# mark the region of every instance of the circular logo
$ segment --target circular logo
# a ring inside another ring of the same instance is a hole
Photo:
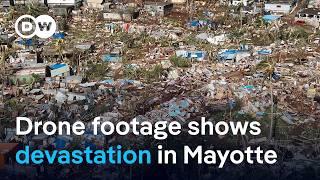
[[[33,36],[37,34],[37,31],[35,27],[37,23],[36,24],[36,20],[33,16],[29,15],[22,15],[24,16],[20,16],[15,23],[15,30],[16,32],[20,37],[28,39],[33,37]]]
[[[31,38],[36,35],[40,38],[48,38],[52,36],[55,32],[57,28],[57,25],[55,21],[51,16],[45,15],[41,15],[36,18],[30,15],[24,15],[19,17],[15,23],[15,30],[18,35],[23,38],[27,39]]]
[[[57,27],[55,20],[50,16],[46,15],[41,15],[36,18],[37,25],[36,28],[36,35],[40,38],[48,38],[52,36],[56,31]]]

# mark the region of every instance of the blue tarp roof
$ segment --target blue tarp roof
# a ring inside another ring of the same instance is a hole
[[[239,50],[233,49],[229,49],[224,51],[223,51],[218,54],[220,55],[218,55],[220,59],[225,60],[231,60],[235,58],[237,53],[239,52]]]
[[[114,84],[114,80],[112,79],[109,79],[101,81],[101,83],[110,84],[110,85]]]
[[[21,39],[17,41],[18,44],[23,45],[31,46],[33,44],[33,40],[31,39]]]
[[[53,64],[55,65],[51,65],[50,68],[53,69],[58,69],[62,67],[66,66],[66,64]]]
[[[86,141],[85,142],[84,144],[85,148],[90,147],[90,149],[95,150],[97,149],[97,146],[94,144],[90,142]]]
[[[272,51],[267,49],[260,49],[262,50],[258,50],[257,53],[260,55],[267,55],[272,53]]]
[[[206,54],[206,52],[204,51],[197,51],[181,50],[177,50],[176,53],[177,56],[180,57],[189,58],[187,59],[196,58],[197,60],[201,60],[205,58]]]
[[[231,49],[224,51],[223,54],[234,54],[238,53],[239,50]]]
[[[277,15],[265,15],[261,18],[267,22],[271,22],[279,19],[281,17]]]
[[[186,114],[185,109],[187,109],[190,105],[188,101],[186,100],[182,100],[175,102],[171,102],[169,105],[169,116],[173,117],[180,116],[185,116]]]
[[[199,22],[198,20],[194,20],[190,22],[190,26],[198,26]]]
[[[195,27],[199,25],[205,25],[203,26],[207,25],[211,25],[213,22],[214,21],[203,19],[205,20],[191,20],[189,23],[189,24],[191,27]]]
[[[58,138],[56,138],[54,142],[55,145],[57,149],[61,149],[65,148],[67,142],[65,140]]]
[[[105,62],[117,62],[121,61],[121,56],[120,56],[117,54],[106,54],[102,56],[102,60]]]

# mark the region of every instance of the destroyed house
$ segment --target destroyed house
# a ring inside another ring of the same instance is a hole
[[[105,0],[87,0],[86,2],[88,7],[90,8],[97,9],[103,9],[104,6],[102,5],[104,1]]]
[[[235,49],[224,49],[218,52],[218,53],[217,57],[219,61],[223,61],[232,60],[235,62],[236,62],[242,59],[250,57],[251,55],[250,50],[249,52],[248,47],[244,47],[244,46],[239,49],[241,50]]]
[[[218,25],[217,23],[211,20],[203,19],[205,20],[193,20],[189,21],[187,25],[188,27],[193,29],[197,28],[201,28],[206,27],[210,29],[216,29]]]
[[[21,84],[28,84],[33,82],[34,80],[34,75],[39,75],[40,77],[44,77],[46,72],[46,70],[45,66],[35,66],[33,67],[26,67],[15,72],[13,77],[12,75],[10,78],[10,79],[13,83],[14,84],[20,83]]]
[[[29,1],[23,0],[2,0],[4,1],[0,1],[0,6],[4,7],[2,8],[7,8],[11,6],[18,5],[24,5]]]
[[[320,9],[316,8],[307,8],[300,10],[296,15],[296,19],[301,20],[299,21],[309,20],[320,21]]]
[[[173,8],[173,4],[172,3],[162,2],[145,2],[144,5],[144,9],[150,14],[154,16],[160,15],[158,16],[164,16],[169,14]]]
[[[94,48],[94,44],[90,43],[83,43],[75,45],[75,48],[81,51],[86,52],[84,51],[89,52],[93,52]]]
[[[9,37],[9,35],[4,33],[0,33],[0,52],[4,51],[6,49],[11,46],[11,42],[14,40],[14,36]]]
[[[0,33],[0,42],[4,43],[9,44],[15,39],[15,36],[14,35],[10,35],[7,33]]]
[[[71,7],[67,5],[61,5],[59,6],[54,6],[52,9],[54,17],[55,16],[60,16],[64,17],[68,16],[71,12],[72,11],[72,7]]]
[[[177,50],[176,52],[176,56],[179,57],[181,57],[189,59],[194,59],[198,61],[201,61],[205,59],[206,57],[206,52],[204,51],[199,51],[183,50]]]
[[[270,12],[272,14],[289,14],[293,8],[295,4],[295,2],[290,0],[271,0],[267,2],[266,2],[264,6],[264,11],[266,12]]]
[[[118,62],[122,60],[122,58],[119,54],[115,53],[108,53],[110,54],[106,54],[102,56],[102,60],[105,62]]]
[[[42,3],[50,7],[59,6],[77,7],[78,7],[82,4],[82,0],[41,0]]]
[[[14,1],[12,0],[4,0],[0,2],[0,7],[5,8],[7,8],[14,5]]]
[[[135,19],[139,16],[139,13],[140,12],[129,9],[121,10],[123,9],[112,9],[108,10],[105,10],[103,13],[103,18],[108,21],[122,21],[129,22]]]

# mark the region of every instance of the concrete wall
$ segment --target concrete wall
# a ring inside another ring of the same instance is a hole
[[[132,21],[133,17],[134,16],[130,13],[113,12],[112,12],[105,12],[104,14],[103,12],[103,17],[105,20],[114,21]]]

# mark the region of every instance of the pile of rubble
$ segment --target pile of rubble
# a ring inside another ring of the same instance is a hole
[[[288,4],[290,11],[283,9],[274,9],[276,2],[270,2],[263,4],[244,1],[240,4],[235,1],[221,1],[214,3],[202,1],[187,4],[179,0],[169,2],[138,2],[112,3],[89,0],[81,5],[76,3],[59,6],[62,4],[31,4],[50,10],[46,12],[58,21],[58,30],[50,39],[21,39],[15,35],[13,22],[20,14],[27,13],[27,8],[23,5],[17,5],[12,9],[7,1],[2,1],[2,9],[0,14],[1,88],[1,120],[0,129],[5,129],[0,137],[1,142],[12,142],[29,143],[34,147],[71,148],[75,145],[101,147],[107,143],[112,143],[121,139],[143,145],[147,140],[143,138],[93,136],[91,131],[82,137],[62,136],[48,137],[44,135],[29,137],[18,137],[14,135],[14,116],[27,116],[34,120],[46,119],[51,120],[81,120],[88,123],[98,115],[115,121],[136,119],[154,122],[178,120],[182,123],[204,116],[212,120],[224,119],[233,120],[239,117],[248,117],[264,122],[264,131],[269,132],[270,127],[275,129],[271,135],[263,134],[259,141],[247,136],[249,142],[267,144],[267,136],[282,146],[286,146],[290,142],[318,142],[319,132],[304,137],[305,131],[297,131],[296,127],[306,127],[314,129],[320,125],[320,58],[318,21],[314,21],[303,14],[320,11],[316,8],[303,9],[304,3]],[[300,151],[298,156],[306,158],[311,154]],[[311,147],[306,148],[313,153],[319,152]]]

